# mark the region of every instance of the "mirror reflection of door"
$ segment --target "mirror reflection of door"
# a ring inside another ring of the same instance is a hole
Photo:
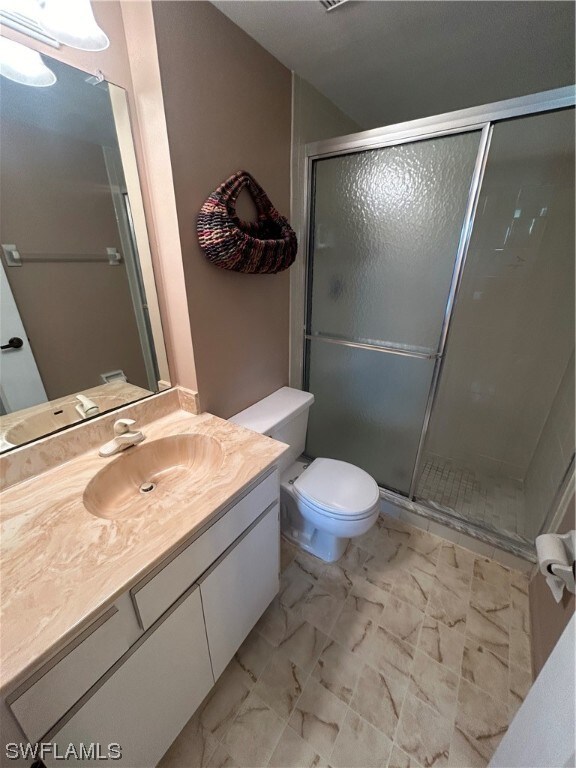
[[[0,362],[1,378],[0,397],[3,415],[4,414],[46,402],[47,397],[41,377],[28,340],[26,332],[6,276],[4,265],[0,262],[0,319],[1,339]],[[17,343],[11,344],[11,340],[20,340],[21,346]]]
[[[158,376],[134,232],[131,227],[128,196],[116,126],[119,97],[111,98],[113,86],[73,67],[45,58],[57,80],[50,87],[34,88],[2,78],[0,185],[3,200],[0,229],[3,293],[2,325],[2,337],[22,337],[22,348],[1,350],[0,362],[3,413],[0,417],[0,449],[7,449],[156,392]]]

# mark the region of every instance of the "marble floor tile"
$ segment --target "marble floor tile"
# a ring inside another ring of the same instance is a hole
[[[289,612],[284,633],[277,645],[295,664],[308,673],[312,670],[327,641],[327,635],[298,615]]]
[[[280,568],[282,572],[291,564],[297,552],[297,548],[283,536],[280,537]]]
[[[403,706],[395,741],[396,745],[406,753],[414,758],[419,764],[428,768],[447,765],[453,728],[452,720],[444,718],[416,697],[408,693]]]
[[[392,743],[384,734],[349,709],[334,745],[330,760],[330,764],[336,768],[386,768],[391,753]]]
[[[265,638],[272,646],[277,647],[284,637],[285,637],[290,616],[290,609],[281,603],[277,596],[270,604],[257,623],[255,628],[257,632]]]
[[[358,767],[413,768],[485,766],[531,685],[530,626],[527,576],[400,521],[382,518],[369,534],[350,543],[341,561],[330,565],[281,541],[283,572],[279,596],[273,601],[194,716],[162,760],[160,768],[301,768]]]
[[[456,629],[450,628],[430,616],[426,616],[423,623],[417,648],[436,661],[444,665],[457,674],[460,674],[465,639],[465,635]]]
[[[393,740],[400,715],[401,708],[408,685],[408,680],[406,676],[390,671],[383,673],[366,664],[363,669],[358,681],[354,695],[350,705],[354,711]]]
[[[487,582],[497,587],[507,590],[510,585],[510,571],[505,567],[501,565],[494,560],[486,558],[476,558],[474,565],[474,577]]]
[[[511,585],[510,594],[510,628],[519,629],[527,634],[531,634],[529,601],[528,594]]]
[[[441,715],[449,719],[453,719],[458,695],[459,676],[443,665],[431,660],[426,654],[418,651],[415,656],[409,688],[410,693],[415,696],[435,710]]]
[[[410,643],[415,646],[418,642],[420,630],[424,619],[424,613],[417,608],[401,600],[394,596],[390,596],[380,618],[379,624],[395,634],[403,640]]]
[[[251,688],[247,686],[245,676],[238,674],[238,668],[234,664],[234,659],[224,671],[200,707],[197,713],[203,728],[211,733],[219,740],[224,736],[242,705],[249,695]]]
[[[498,586],[486,581],[474,577],[471,585],[470,604],[488,612],[492,615],[496,615],[499,624],[502,628],[507,629],[510,622],[509,611],[511,600],[511,591],[509,587]]]
[[[362,657],[367,655],[371,633],[375,625],[372,619],[365,614],[361,613],[355,609],[355,601],[349,596],[345,602],[344,607],[330,633],[330,637],[353,653]]]
[[[490,650],[480,645],[470,638],[466,638],[462,664],[462,677],[480,688],[500,701],[506,703],[508,699],[509,683],[509,672],[508,663]]]
[[[258,696],[282,718],[287,721],[302,691],[308,675],[290,659],[283,651],[279,650],[274,655],[252,691]]]
[[[317,754],[315,750],[290,727],[286,726],[268,764],[269,768],[321,768],[326,765],[325,761]]]
[[[509,688],[508,707],[509,717],[512,718],[524,700],[532,684],[532,675],[530,671],[514,664],[510,664],[509,677]]]
[[[210,758],[208,762],[208,768],[241,768],[239,763],[234,760],[222,744],[220,744]],[[186,766],[186,768],[191,768],[191,766]]]
[[[388,593],[382,589],[366,580],[363,576],[355,575],[353,581],[349,602],[353,603],[354,609],[376,621],[379,619],[386,604],[388,597]]]
[[[301,569],[293,562],[282,574],[280,580],[280,590],[278,594],[278,600],[284,606],[296,611],[314,588],[316,582],[301,571]]]
[[[434,577],[417,570],[411,571],[399,570],[392,588],[391,593],[394,597],[399,598],[421,610],[425,611],[434,583]]]
[[[342,557],[338,561],[336,565],[349,573],[355,573],[359,572],[369,553],[356,544],[356,540],[349,543]]]
[[[447,542],[443,542],[439,556],[438,563],[444,563],[460,570],[472,577],[475,558],[475,554],[468,550],[453,543]]]
[[[476,686],[462,678],[460,685],[456,718],[456,726],[468,736],[469,743],[473,744],[475,750],[481,755],[488,759],[492,756],[508,727],[508,712],[507,705],[497,700]]]
[[[483,749],[481,744],[477,744],[476,740],[458,727],[457,725],[453,731],[450,748],[449,759],[449,766],[452,768],[485,768],[489,762],[485,755],[486,750]]]
[[[440,587],[453,594],[455,598],[469,600],[472,577],[462,569],[455,568],[444,562],[438,564],[435,575],[435,581]]]
[[[296,733],[313,747],[315,751],[328,760],[340,730],[348,707],[336,696],[326,689],[314,678],[310,677],[298,701],[289,721],[289,725]]]
[[[256,682],[271,658],[274,652],[274,647],[261,635],[257,631],[253,630],[245,640],[235,655],[234,660],[236,664],[245,676],[245,683],[249,687]]]
[[[348,705],[351,701],[363,664],[360,658],[333,640],[329,640],[321,654],[312,672],[312,676],[324,687]]]
[[[405,549],[401,560],[403,569],[411,572],[418,570],[429,575],[434,575],[440,550],[440,547],[429,553],[425,553],[418,550],[408,544]]]
[[[395,579],[404,559],[405,548],[400,544],[393,543],[393,551],[390,556],[379,554],[380,555],[369,554],[357,573],[365,578],[368,582],[385,591],[390,591],[394,585]]]
[[[464,633],[466,628],[468,609],[469,605],[468,600],[457,598],[451,593],[442,588],[437,584],[435,584],[431,593],[426,611],[428,616],[439,621],[448,627]]]
[[[319,579],[327,565],[325,562],[305,551],[298,548],[293,562],[304,574],[315,581]]]
[[[330,631],[343,607],[344,601],[338,599],[324,589],[317,583],[299,604],[296,610],[302,618],[322,632],[326,634]]]
[[[442,539],[439,537],[421,529],[412,529],[409,541],[409,546],[423,554],[435,556],[436,562],[442,545]]]
[[[202,726],[198,712],[188,722],[160,762],[157,768],[204,768],[209,765],[209,760],[219,743],[216,737]]]
[[[531,672],[532,668],[530,635],[520,629],[512,627],[510,631],[510,635],[509,658],[517,665]]]
[[[490,611],[482,610],[472,605],[469,609],[467,617],[466,634],[476,642],[500,657],[502,660],[507,661],[509,657],[509,649],[510,643],[509,632],[502,628],[498,615],[494,616]]]
[[[318,587],[337,599],[342,601],[346,599],[353,586],[353,571],[347,569],[339,560],[338,563],[329,564],[318,579]],[[362,558],[358,557],[358,562],[362,562]],[[354,548],[359,552],[361,551]]]
[[[416,648],[381,626],[375,626],[371,632],[368,644],[367,654],[367,661],[385,674],[390,673],[399,673],[408,679],[411,672]]]
[[[392,752],[388,764],[388,768],[421,768],[420,764],[411,756],[406,753],[396,745],[393,745]]]
[[[285,725],[281,718],[256,695],[253,691],[242,705],[222,741],[222,745],[237,764],[244,768],[253,768],[257,766],[263,766],[267,764],[278,742]]]

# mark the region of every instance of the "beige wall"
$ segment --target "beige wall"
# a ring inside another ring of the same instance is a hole
[[[336,137],[359,131],[360,126],[305,80],[293,73],[292,114],[292,186],[291,209],[293,225],[302,244],[306,221],[304,189],[306,184],[305,165],[305,148],[307,143]],[[302,384],[302,372],[303,356],[302,329],[304,318],[305,255],[300,258],[290,271],[291,285],[290,332],[290,384],[299,388]]]
[[[222,270],[206,261],[197,242],[196,219],[199,209],[212,190],[238,169],[247,169],[260,182],[279,211],[288,215],[290,202],[290,148],[291,76],[289,71],[208,2],[154,2],[153,9],[181,243],[197,377],[202,408],[225,418],[288,383],[289,274],[249,275]]]
[[[534,676],[537,676],[568,623],[576,608],[576,598],[565,590],[564,595],[560,603],[556,603],[544,577],[538,572],[531,581],[529,590],[532,642],[533,668]],[[564,533],[573,530],[576,524],[575,517],[575,497],[572,496],[563,520],[557,532]]]
[[[54,399],[101,384],[100,374],[121,368],[131,383],[146,388],[148,383],[124,264],[112,267],[106,263],[26,262],[26,254],[106,254],[107,246],[122,250],[102,147],[31,125],[4,119],[2,126],[2,151],[0,155],[0,172],[3,195],[0,228],[0,242],[16,244],[24,262],[21,268],[7,268],[6,272],[49,399]]]

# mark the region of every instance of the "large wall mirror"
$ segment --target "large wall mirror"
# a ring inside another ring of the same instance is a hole
[[[44,62],[56,76],[53,85],[35,88],[2,77],[0,180],[1,206],[0,229],[0,348],[0,450],[4,451],[156,392],[167,371],[145,225],[135,226],[135,211],[143,212],[124,90],[96,77],[43,55]]]

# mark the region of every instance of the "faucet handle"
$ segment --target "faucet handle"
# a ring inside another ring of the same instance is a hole
[[[114,432],[117,437],[127,432],[131,431],[131,427],[136,423],[134,419],[122,418],[117,420],[114,424]]]

